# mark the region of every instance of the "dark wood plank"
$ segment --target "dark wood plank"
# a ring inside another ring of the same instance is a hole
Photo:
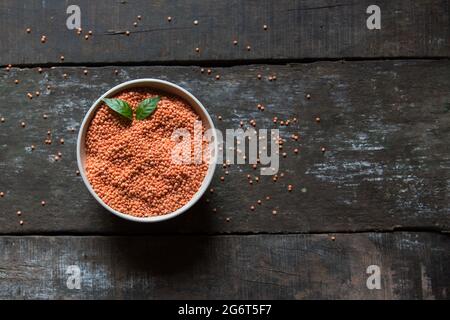
[[[136,67],[118,68],[120,75],[114,76],[115,67],[91,68],[86,76],[81,68],[58,68],[46,70],[41,74],[35,69],[16,69],[0,72],[0,116],[5,117],[5,122],[0,124],[0,191],[6,194],[0,201],[0,233],[29,232],[122,233],[131,232],[285,232],[391,230],[395,228],[430,228],[438,230],[450,230],[449,200],[450,136],[450,63],[446,61],[374,61],[349,63],[331,62],[282,66],[256,65],[214,69],[212,75],[201,74],[198,67]],[[280,171],[285,174],[274,183],[269,176],[261,177],[260,183],[248,184],[246,175],[259,173],[248,165],[232,165],[223,183],[218,179],[225,171],[220,167],[212,185],[216,191],[205,196],[201,203],[184,216],[167,223],[149,226],[122,221],[101,208],[87,191],[76,171],[76,134],[69,131],[72,126],[77,129],[86,111],[98,96],[112,86],[126,80],[144,77],[152,77],[170,80],[188,89],[205,104],[220,129],[239,128],[239,122],[255,119],[259,128],[279,128],[286,141],[283,149],[288,155],[280,160]],[[272,123],[274,115],[280,119],[299,118],[299,123],[281,127]],[[44,144],[48,129],[52,130],[53,143],[50,147]],[[25,93],[40,90],[42,95],[29,100]],[[18,224],[17,209],[22,211],[23,227]],[[63,155],[61,161],[54,162],[52,157],[60,151]],[[267,81],[266,76],[277,74],[277,81]],[[258,102],[266,106],[265,112],[257,111]],[[291,134],[300,134],[298,143],[291,139]],[[256,80],[257,73],[264,74],[264,80]],[[292,192],[287,191],[287,184],[295,186]],[[255,204],[259,198],[264,201],[261,207]],[[64,146],[57,143],[61,137],[65,139]],[[315,122],[316,115],[321,117],[320,125]],[[300,154],[294,155],[293,148],[299,148]],[[221,80],[215,80],[214,74],[221,74]],[[40,206],[41,199],[48,203],[45,207]],[[25,128],[20,127],[21,120],[27,124]],[[257,206],[256,211],[250,211],[251,205]],[[30,151],[31,144],[36,145],[36,150]],[[310,101],[304,97],[311,93]],[[328,150],[322,154],[321,146]],[[216,120],[221,114],[223,121]],[[14,84],[16,78],[22,82]]]
[[[77,35],[75,31],[66,29],[66,10],[69,3],[62,1],[29,1],[3,0],[0,9],[0,42],[3,48],[0,52],[0,64],[30,64],[59,63],[61,54],[65,57],[64,63],[164,62],[231,61],[269,59],[346,58],[362,57],[367,58],[390,57],[450,57],[449,0],[380,0],[375,3],[381,8],[381,30],[370,30],[366,27],[367,9],[374,1],[312,0],[260,0],[244,1],[212,0],[179,1],[173,0],[154,1],[138,0],[118,1],[114,0],[100,1],[77,0],[81,10],[83,35]],[[143,16],[137,27],[132,26],[138,14]],[[93,34],[87,42],[83,37],[91,29]],[[47,35],[47,41],[44,45],[40,41],[42,35]],[[25,31],[29,26],[32,30],[29,35]],[[168,16],[173,17],[171,22],[166,21]],[[239,45],[233,45],[233,40],[237,40]],[[196,46],[201,50],[198,54],[195,50]],[[268,26],[267,30],[262,29],[264,24]],[[128,29],[131,35],[124,35]],[[198,20],[198,25],[194,25],[194,20]]]
[[[0,298],[15,298],[102,299],[106,298],[125,299],[315,299],[447,299],[450,286],[450,275],[447,269],[450,264],[450,240],[448,236],[428,233],[389,233],[385,234],[365,233],[361,234],[338,234],[333,242],[328,235],[288,235],[137,237],[0,237]],[[368,289],[366,283],[368,276],[367,267],[376,264],[380,269],[380,289]],[[81,272],[80,290],[67,288],[68,266],[78,266]]]

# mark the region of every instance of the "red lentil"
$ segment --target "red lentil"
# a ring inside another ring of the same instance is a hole
[[[86,171],[88,179],[98,196],[107,204],[114,209],[124,213],[139,217],[162,215],[175,211],[187,203],[194,195],[200,187],[208,169],[208,165],[205,161],[200,164],[177,164],[172,161],[171,156],[172,150],[176,143],[171,138],[173,131],[180,128],[186,129],[193,135],[194,122],[201,119],[183,100],[176,97],[159,95],[161,99],[155,112],[148,118],[141,121],[124,119],[104,105],[99,108],[88,129],[86,140]],[[145,89],[134,89],[120,92],[114,97],[124,100],[135,110],[139,102],[156,94]],[[215,192],[211,187],[210,192]]]

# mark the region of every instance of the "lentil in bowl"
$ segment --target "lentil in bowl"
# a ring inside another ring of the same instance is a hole
[[[213,176],[217,154],[217,140],[211,118],[201,103],[192,95],[180,87],[166,81],[151,79],[141,79],[126,82],[111,89],[96,101],[86,115],[83,121],[78,138],[77,155],[81,175],[88,189],[97,201],[111,212],[125,219],[142,222],[155,222],[169,219],[186,211],[200,198],[207,188]],[[201,121],[203,135],[206,129],[213,133],[212,144],[202,141],[202,154],[211,156],[201,158],[201,162],[181,163],[174,162],[172,157],[174,149],[179,142],[173,139],[173,131],[181,129],[193,136],[196,122]],[[127,119],[106,105],[106,98],[114,98],[126,102],[135,114],[141,101],[155,97],[159,99],[157,107],[151,115],[144,119],[138,120],[134,117]]]

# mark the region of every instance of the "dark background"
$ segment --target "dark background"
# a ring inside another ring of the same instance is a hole
[[[317,299],[448,299],[450,287],[450,192],[450,44],[450,4],[448,0],[308,1],[141,1],[23,1],[3,0],[0,5],[0,109],[0,179],[0,255],[0,298],[70,298]],[[131,223],[115,217],[94,201],[76,172],[76,136],[87,108],[105,91],[121,82],[144,77],[168,80],[188,89],[205,105],[219,129],[234,129],[255,119],[259,128],[279,128],[285,140],[278,181],[266,176],[250,186],[246,174],[257,175],[250,165],[234,165],[225,170],[219,165],[212,186],[216,191],[206,195],[190,212],[170,222],[147,225]],[[82,34],[66,29],[67,5],[80,5]],[[376,3],[381,9],[381,30],[370,30],[366,27],[367,7]],[[66,270],[73,264],[81,269],[81,290],[68,290]],[[381,267],[381,289],[369,290],[366,285],[368,265]],[[298,118],[297,122],[284,127],[273,123],[273,117],[283,120]],[[52,145],[44,144],[51,129]],[[266,107],[264,113],[257,109],[258,102]],[[59,151],[63,156],[58,162],[53,159]]]

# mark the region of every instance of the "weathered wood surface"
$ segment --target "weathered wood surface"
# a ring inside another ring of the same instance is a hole
[[[228,61],[280,59],[336,58],[423,57],[450,57],[450,17],[448,0],[379,0],[375,2],[381,9],[381,30],[369,30],[366,26],[368,6],[375,3],[370,0],[307,0],[256,0],[246,1],[212,0],[178,1],[174,0],[152,1],[140,0],[76,1],[81,10],[82,36],[66,28],[68,1],[27,1],[3,0],[0,6],[0,64],[30,64],[59,63],[61,54],[65,57],[64,63],[165,62]],[[138,14],[143,16],[137,27],[132,26]],[[94,34],[86,41],[84,36],[91,29]],[[47,35],[47,41],[44,45],[40,41],[42,35]],[[32,29],[30,35],[25,32],[28,27]],[[172,16],[172,22],[167,21],[168,16]],[[234,40],[238,41],[238,45],[233,45]],[[194,25],[194,20],[198,20],[198,25]],[[124,35],[128,29],[130,36]],[[267,30],[262,29],[266,23]]]
[[[78,233],[177,232],[225,233],[232,232],[318,232],[384,230],[411,228],[450,230],[450,178],[449,174],[450,162],[450,63],[446,61],[374,61],[345,63],[333,62],[280,66],[255,65],[213,69],[213,75],[201,74],[198,67],[162,67],[90,68],[87,76],[81,68],[58,68],[46,70],[41,74],[35,69],[14,69],[9,72],[0,71],[0,116],[6,119],[0,125],[0,191],[6,194],[0,201],[0,233],[74,232]],[[139,225],[116,218],[97,204],[87,191],[80,177],[76,175],[76,133],[70,132],[69,127],[77,129],[85,113],[95,99],[113,85],[128,79],[152,77],[170,80],[188,89],[204,103],[220,129],[238,128],[240,121],[256,120],[258,128],[279,128],[286,141],[283,147],[288,156],[280,159],[280,171],[285,174],[274,183],[270,177],[261,177],[259,183],[248,184],[246,174],[259,174],[249,165],[232,165],[227,176],[220,165],[213,180],[214,194],[206,194],[200,203],[186,215],[169,222],[156,225]],[[272,123],[274,115],[281,120],[298,117],[298,123],[281,127]],[[257,80],[256,73],[278,76],[276,81]],[[42,95],[29,100],[25,93],[40,90]],[[43,144],[51,128],[53,142],[51,146]],[[62,161],[53,161],[57,152],[63,152]],[[267,106],[264,112],[256,110],[258,102]],[[298,142],[291,139],[292,133],[301,135]],[[287,184],[295,186],[292,192],[287,191]],[[22,211],[22,217],[15,216],[17,209]],[[221,80],[215,80],[214,74],[221,74]],[[294,147],[300,150],[298,156],[293,153]],[[27,124],[24,129],[19,125],[23,120]],[[256,205],[258,198],[264,202],[261,206]],[[315,116],[320,116],[321,122],[315,123]],[[64,145],[59,144],[60,137],[65,139]],[[254,212],[250,211],[251,204],[257,207]],[[17,222],[21,219],[25,221],[23,227]],[[41,206],[41,200],[46,200],[46,206]],[[37,150],[29,150],[33,143]],[[223,174],[225,182],[218,181]],[[311,93],[310,101],[304,97]],[[321,146],[328,150],[322,154]],[[14,85],[14,78],[21,82]],[[216,120],[221,114],[223,121]]]
[[[102,299],[106,298],[125,299],[137,298],[144,299],[218,299],[447,299],[450,287],[450,242],[448,236],[429,233],[370,233],[338,235],[333,242],[328,235],[252,235],[248,236],[106,237],[72,237],[0,236],[0,298],[63,298]],[[381,289],[367,289],[366,282],[368,277],[367,268],[372,264],[380,267]],[[81,273],[80,290],[67,288],[68,266],[79,266]]]

